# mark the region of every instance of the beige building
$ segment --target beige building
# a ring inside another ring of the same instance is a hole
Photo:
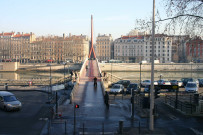
[[[35,36],[32,32],[28,34],[29,33],[23,34],[25,33],[19,33],[19,31],[16,35],[14,32],[7,33],[3,33],[3,31],[0,35],[0,57],[2,61],[15,61],[28,62],[30,58],[30,45],[34,40],[35,42]]]
[[[45,37],[41,37],[35,38],[35,35],[32,33],[28,34],[18,33],[16,34],[13,32],[9,33],[0,33],[0,60],[3,61],[20,61],[21,63],[32,62],[45,62],[49,60],[56,62],[65,61],[70,60],[74,62],[81,62],[85,60],[88,56],[89,52],[89,40],[86,36],[82,35],[76,36],[75,35],[71,36],[71,34],[67,37],[66,38],[64,33],[63,37],[53,36]]]
[[[101,35],[99,34],[96,41],[96,55],[98,60],[101,61],[110,61],[108,60],[113,59],[113,39],[111,35],[112,34],[107,35],[103,34],[105,35]]]
[[[64,37],[53,36],[47,37],[43,37],[37,38],[37,41],[32,43],[31,46],[32,53],[31,57],[31,61],[35,61],[45,62],[48,60],[52,60],[55,62],[65,61],[70,60],[74,62],[81,62],[85,60],[88,56],[89,50],[89,40],[87,37],[87,36],[82,35],[78,36],[72,35],[74,36],[69,35],[69,37],[65,37],[65,33],[63,36]]]

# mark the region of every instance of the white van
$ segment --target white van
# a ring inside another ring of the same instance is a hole
[[[20,110],[22,106],[21,102],[17,100],[14,94],[10,92],[4,91],[0,91],[0,108],[1,108],[7,111],[18,110]]]

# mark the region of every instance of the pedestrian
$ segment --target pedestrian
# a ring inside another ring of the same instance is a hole
[[[109,106],[109,95],[107,91],[105,91],[104,100],[105,98],[105,103],[107,106],[108,108]]]
[[[106,77],[106,72],[104,72],[104,77]]]
[[[75,70],[75,79],[77,79],[77,72]]]
[[[72,70],[70,72],[72,78],[73,74],[73,71]]]

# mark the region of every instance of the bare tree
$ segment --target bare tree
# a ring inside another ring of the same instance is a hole
[[[174,31],[178,29],[180,33],[189,34],[192,36],[199,35],[197,36],[202,36],[203,28],[203,0],[163,0],[165,1],[166,13],[169,18],[164,19],[160,19],[159,21],[163,21],[170,20],[165,26],[166,30],[172,32],[170,31]]]
[[[164,3],[166,11],[167,17],[167,18],[162,19],[157,10],[156,17],[156,31],[157,33],[174,34],[178,33],[181,34],[188,34],[192,36],[202,36],[203,30],[203,0],[162,0],[166,3]],[[137,19],[136,22],[136,29],[141,29],[146,31],[150,31],[151,29],[151,24],[152,20],[151,19],[147,19],[141,20],[143,19]],[[164,28],[164,30],[162,29],[159,28]],[[164,25],[164,26],[162,25],[163,23]]]

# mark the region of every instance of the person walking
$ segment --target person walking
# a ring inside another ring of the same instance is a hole
[[[109,95],[107,91],[105,91],[104,99],[105,101],[106,106],[109,108]]]
[[[94,77],[94,87],[97,87],[97,79],[98,78]]]

